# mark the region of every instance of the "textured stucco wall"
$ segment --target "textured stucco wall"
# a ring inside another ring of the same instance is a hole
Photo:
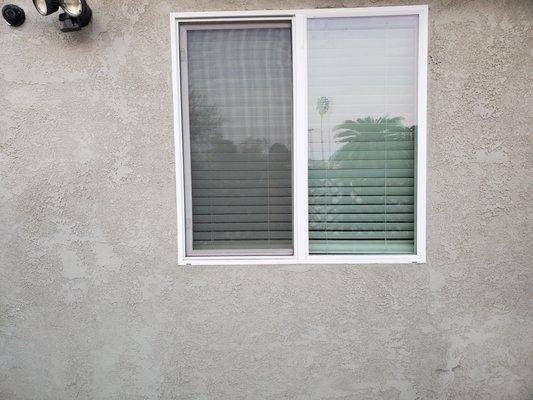
[[[428,197],[428,262],[424,265],[177,267],[169,26],[168,12],[192,10],[327,7],[406,4],[410,1],[217,1],[209,0],[157,1],[93,0],[94,22],[81,33],[61,34],[55,17],[39,17],[28,0],[11,0],[27,9],[27,23],[17,30],[0,23],[0,399],[466,399],[531,399],[533,395],[532,285],[533,241],[531,114],[533,1],[430,1]]]

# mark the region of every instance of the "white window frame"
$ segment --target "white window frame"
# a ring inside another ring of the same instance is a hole
[[[427,126],[427,59],[428,37],[428,5],[423,5],[407,6],[330,9],[268,10],[170,13],[173,102],[174,108],[174,134],[176,177],[178,265],[241,265],[264,264],[357,264],[380,263],[426,263],[426,148]],[[416,253],[409,255],[378,254],[330,255],[310,255],[308,238],[308,148],[307,79],[307,20],[313,18],[379,16],[400,16],[403,15],[415,15],[419,16],[418,47],[417,118],[418,127],[416,163]],[[294,251],[293,255],[186,256],[185,191],[181,96],[179,40],[180,24],[188,22],[210,22],[233,21],[237,22],[258,21],[277,21],[290,21],[292,29],[293,73],[293,204],[298,206],[294,207],[293,224],[293,239]]]

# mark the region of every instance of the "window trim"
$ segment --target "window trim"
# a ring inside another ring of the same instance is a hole
[[[173,104],[174,112],[174,142],[176,174],[177,231],[178,265],[185,265],[316,264],[424,263],[426,263],[426,162],[427,114],[427,59],[428,37],[428,5],[423,5],[407,6],[330,9],[273,10],[198,12],[170,13]],[[308,170],[307,153],[308,149],[307,134],[308,123],[307,106],[307,20],[314,18],[375,16],[397,16],[400,15],[417,15],[419,19],[418,44],[417,117],[418,121],[416,167],[416,235],[415,239],[416,253],[411,255],[376,254],[361,255],[309,255],[308,236]],[[293,210],[293,239],[294,251],[292,255],[186,256],[185,191],[184,145],[183,141],[180,66],[180,23],[220,22],[279,21],[290,21],[292,28],[293,74]]]

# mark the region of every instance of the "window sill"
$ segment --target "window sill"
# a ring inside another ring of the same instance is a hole
[[[310,256],[298,259],[296,256],[274,256],[270,257],[266,256],[218,257],[185,257],[178,260],[179,265],[197,266],[208,265],[226,266],[237,265],[287,265],[316,264],[320,265],[325,264],[354,265],[352,264],[407,264],[414,263],[421,264],[426,263],[425,255],[349,255],[345,256],[341,255],[320,255],[318,256]]]

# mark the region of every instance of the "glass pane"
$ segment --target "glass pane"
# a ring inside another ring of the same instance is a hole
[[[412,254],[415,250],[415,154],[417,122],[417,62],[418,16],[393,16],[389,17],[370,17],[310,19],[308,23],[309,139],[309,246],[311,254]]]
[[[225,254],[265,254],[276,252],[292,254],[292,85],[291,30],[289,24],[247,24],[203,25],[187,29],[188,118],[189,116],[192,205],[188,211],[191,218],[188,231],[192,233],[192,254],[220,253]]]

